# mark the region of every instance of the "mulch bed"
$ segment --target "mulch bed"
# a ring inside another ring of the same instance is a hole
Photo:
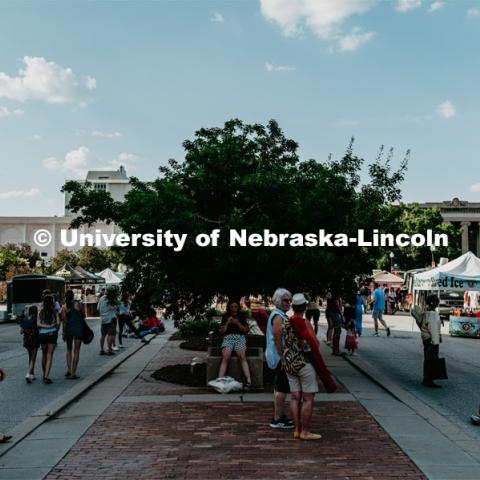
[[[171,365],[158,369],[150,376],[157,380],[164,381],[170,383],[195,387],[205,387],[206,371],[206,364],[197,364],[192,373],[190,365]]]
[[[192,372],[190,365],[181,364],[179,365],[171,365],[163,367],[155,371],[151,376],[153,378],[160,381],[176,384],[194,387],[205,387],[206,369],[206,363],[196,365]],[[269,369],[265,364],[263,378],[265,391],[272,391],[273,389],[274,371]]]

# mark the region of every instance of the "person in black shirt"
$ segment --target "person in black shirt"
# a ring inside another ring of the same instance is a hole
[[[223,317],[219,330],[224,336],[223,341],[221,346],[222,350],[222,360],[219,371],[219,377],[225,376],[230,358],[233,351],[235,351],[241,365],[246,381],[245,387],[249,388],[251,384],[251,377],[248,363],[246,357],[246,335],[248,331],[248,325],[246,315],[240,309],[239,302],[231,299],[227,305],[227,310]]]

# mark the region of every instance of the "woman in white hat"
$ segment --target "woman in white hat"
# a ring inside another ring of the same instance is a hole
[[[304,315],[308,302],[302,293],[293,295],[292,302],[292,307],[294,314],[288,321],[283,324],[283,333],[285,341],[285,345],[282,354],[285,370],[287,374],[291,392],[290,408],[295,426],[294,438],[305,440],[319,440],[321,435],[310,432],[310,425],[313,409],[314,396],[318,389],[318,383],[316,371],[311,363],[308,354],[311,350],[308,344],[296,334],[292,324],[296,321],[303,322],[311,332],[314,335],[310,322],[305,322]]]

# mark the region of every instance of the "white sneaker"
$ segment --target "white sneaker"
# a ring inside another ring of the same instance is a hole
[[[114,351],[118,351],[119,349],[119,347],[115,346],[113,346],[112,349]]]
[[[35,380],[36,379],[35,375],[31,374],[29,375],[30,379],[31,380]]]
[[[376,334],[375,332],[373,336],[378,337],[379,335],[379,334],[377,331]]]

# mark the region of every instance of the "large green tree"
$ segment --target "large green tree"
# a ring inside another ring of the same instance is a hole
[[[114,201],[109,194],[75,182],[68,182],[63,188],[72,194],[69,208],[79,215],[72,223],[73,227],[98,221],[114,222],[128,233],[152,233],[159,229],[189,234],[183,251],[175,252],[170,248],[124,247],[125,263],[131,268],[124,287],[138,293],[137,297],[144,303],[154,302],[165,306],[176,315],[201,313],[215,295],[237,295],[250,293],[271,295],[276,287],[285,286],[294,291],[306,291],[316,294],[330,287],[341,292],[350,290],[356,274],[371,272],[378,251],[351,246],[347,247],[302,248],[294,247],[232,247],[228,245],[228,229],[247,229],[249,233],[261,232],[265,229],[279,233],[302,233],[317,232],[321,228],[333,233],[339,232],[356,236],[357,229],[385,228],[388,217],[388,205],[400,199],[400,186],[406,167],[405,159],[395,171],[391,166],[391,153],[385,156],[382,149],[377,159],[368,165],[352,153],[352,144],[340,160],[321,163],[313,159],[301,161],[297,155],[298,143],[285,137],[277,122],[272,120],[267,125],[245,124],[239,120],[230,120],[221,128],[203,128],[196,132],[194,138],[184,142],[185,159],[181,164],[171,159],[168,165],[160,168],[160,176],[149,183],[132,178],[130,191],[123,202]],[[218,247],[198,247],[194,241],[195,235],[216,229],[222,230]],[[364,167],[368,177],[361,183],[360,173]]]
[[[50,273],[54,273],[66,264],[70,264],[75,267],[78,263],[78,257],[76,253],[70,250],[66,249],[62,249],[57,252],[51,259],[50,264]]]
[[[461,254],[461,230],[450,224],[445,223],[438,209],[421,208],[418,204],[407,205],[402,203],[398,205],[392,205],[385,210],[385,222],[388,228],[388,232],[394,234],[404,233],[411,235],[418,233],[423,233],[430,229],[435,234],[448,234],[449,246],[436,247],[433,253],[429,246],[416,247],[411,245],[404,247],[387,247],[380,249],[380,254],[377,260],[377,267],[389,271],[391,263],[395,263],[403,270],[426,267],[431,265],[433,258],[437,263],[442,256],[453,260]],[[389,257],[393,254],[393,258]]]

